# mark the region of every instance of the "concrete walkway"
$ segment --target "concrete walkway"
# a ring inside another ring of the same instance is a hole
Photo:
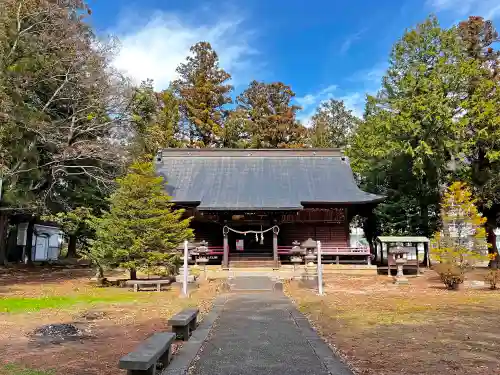
[[[272,282],[261,279],[257,284],[261,292],[245,293],[242,289],[256,289],[247,280],[237,283],[240,293],[230,295],[211,331],[208,339],[199,353],[199,358],[188,373],[199,375],[266,375],[270,374],[289,375],[352,375],[351,371],[335,356],[324,342],[311,328],[306,318],[297,311],[289,299],[281,293],[261,290],[272,288]]]

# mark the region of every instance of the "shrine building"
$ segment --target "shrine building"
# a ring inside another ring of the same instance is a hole
[[[156,156],[156,170],[167,182],[166,188],[177,208],[186,208],[186,214],[193,217],[191,224],[195,234],[195,243],[206,243],[211,264],[221,264],[224,268],[237,267],[238,263],[250,264],[253,259],[266,260],[274,267],[287,263],[303,242],[310,238],[321,243],[324,262],[364,262],[370,264],[370,250],[368,246],[350,246],[350,223],[354,216],[368,214],[384,197],[362,191],[357,186],[347,159],[338,149],[164,149]]]

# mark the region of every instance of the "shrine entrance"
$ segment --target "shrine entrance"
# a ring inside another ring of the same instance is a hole
[[[223,263],[228,264],[235,261],[242,261],[247,262],[253,260],[270,261],[274,267],[278,265],[278,258],[277,239],[280,227],[276,226],[265,227],[261,225],[257,225],[245,224],[246,225],[230,226],[226,225],[223,229],[224,243],[224,258]]]
[[[239,231],[238,232],[230,230],[228,234],[229,255],[238,254],[245,254],[243,255],[258,254],[263,255],[268,254],[272,257],[273,250],[272,243],[273,239],[273,235],[272,231],[263,232],[260,226],[249,226],[251,225],[235,229]]]

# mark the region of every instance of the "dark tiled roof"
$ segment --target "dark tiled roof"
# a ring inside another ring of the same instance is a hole
[[[158,154],[156,166],[158,173],[166,179],[168,192],[176,203],[192,204],[197,205],[199,210],[295,210],[303,208],[303,204],[360,204],[380,201],[383,197],[361,191],[355,183],[349,164],[338,150],[303,149],[253,150],[207,149],[167,149]]]

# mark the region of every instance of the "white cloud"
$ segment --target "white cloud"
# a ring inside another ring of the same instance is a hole
[[[311,117],[314,115],[316,108],[320,103],[329,99],[333,97],[335,92],[337,89],[337,85],[332,84],[317,92],[313,93],[309,93],[304,96],[295,98],[295,102],[302,107],[302,110],[297,113],[297,119],[302,122],[305,126],[309,126]]]
[[[364,112],[366,99],[366,94],[361,92],[352,92],[338,98],[343,101],[346,107],[352,111],[354,115],[360,118],[362,117]]]
[[[427,5],[429,6],[438,12],[445,12],[443,11],[451,12],[458,16],[475,15],[482,16],[488,19],[494,19],[500,16],[500,6],[497,0],[427,0]]]
[[[321,90],[315,93],[309,93],[302,97],[296,97],[295,100],[304,110],[308,109],[310,106],[315,105],[319,102],[327,99],[333,96],[333,93],[337,90],[337,85],[332,84]]]
[[[340,54],[342,55],[346,53],[349,50],[353,43],[360,39],[362,34],[366,31],[366,29],[362,29],[356,33],[350,35],[345,39],[340,48]]]
[[[360,83],[369,91],[373,91],[379,88],[381,84],[383,77],[387,71],[388,63],[384,62],[375,65],[368,69],[359,70],[349,77],[349,81]]]
[[[208,17],[201,16],[195,18],[173,13],[157,12],[146,17],[146,22],[137,26],[137,19],[143,18],[138,16],[133,19],[129,16],[123,18],[110,32],[118,37],[121,47],[114,60],[114,66],[137,82],[149,78],[154,79],[155,89],[164,89],[169,85],[170,81],[176,78],[176,67],[188,57],[190,47],[200,41],[209,41],[219,56],[221,66],[233,76],[233,84],[237,85],[241,82],[248,80],[259,66],[251,60],[258,52],[250,45],[253,33],[243,30],[242,19],[233,15],[222,16],[212,22],[201,22]]]
[[[387,62],[377,64],[370,68],[357,71],[352,76],[347,79],[350,83],[348,88],[335,85],[331,85],[326,88],[315,93],[309,93],[302,97],[295,98],[297,103],[303,106],[303,110],[297,113],[297,118],[306,126],[310,126],[310,121],[315,112],[316,108],[323,102],[331,98],[342,100],[347,108],[352,110],[353,114],[359,117],[363,116],[367,94],[374,94],[379,90],[383,76],[387,70]]]

